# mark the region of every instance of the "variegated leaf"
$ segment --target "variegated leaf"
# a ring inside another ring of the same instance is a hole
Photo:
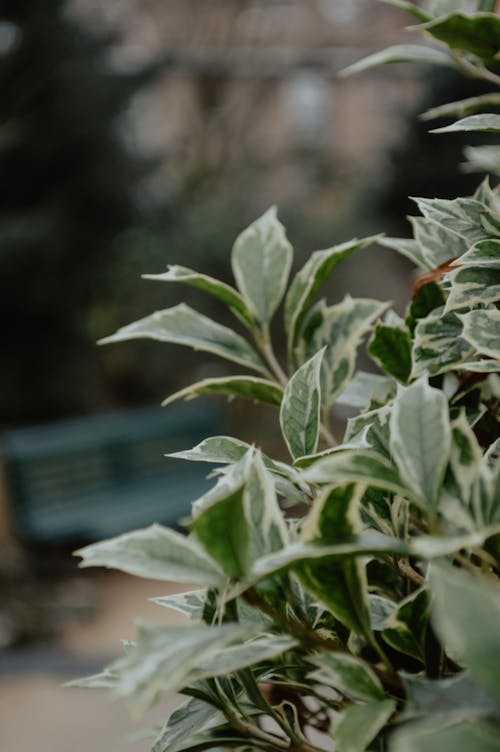
[[[463,118],[447,126],[429,131],[432,133],[466,132],[487,132],[500,133],[500,115],[494,114],[488,114],[484,113]]]
[[[313,309],[305,325],[302,340],[300,361],[327,345],[321,373],[322,395],[324,406],[330,406],[354,374],[358,348],[364,336],[371,330],[374,323],[382,314],[389,304],[370,299],[355,299],[347,295],[341,303],[328,307],[321,303]]]
[[[358,371],[355,375],[338,396],[336,401],[338,405],[346,405],[360,408],[367,408],[373,399],[381,401],[385,401],[395,388],[395,383],[392,378],[387,377],[362,371]]]
[[[482,354],[500,360],[500,311],[495,308],[472,310],[466,314],[458,315],[463,325],[463,338],[478,352]]]
[[[478,479],[481,466],[482,452],[475,435],[469,424],[464,410],[462,410],[457,418],[451,422],[452,440],[450,459],[450,467],[454,477],[457,494],[464,504],[468,504],[471,498],[473,488]]]
[[[350,629],[366,636],[370,634],[370,622],[367,583],[364,562],[359,558],[346,558],[332,557],[316,561],[308,560],[297,566],[295,570],[305,588],[315,595],[334,616]],[[302,525],[302,539],[305,544],[332,545],[350,540],[362,530],[359,507],[364,488],[349,484],[332,489],[327,489],[315,503]]]
[[[114,334],[99,341],[100,345],[133,339],[150,339],[184,345],[211,353],[240,364],[269,376],[268,371],[255,351],[245,339],[230,329],[208,318],[184,304],[180,304],[171,308],[156,312],[127,326],[121,328]]]
[[[418,6],[408,0],[380,0],[385,3],[399,8],[408,12],[419,20],[422,21],[428,21],[431,17],[424,11]]]
[[[320,426],[321,393],[320,378],[320,367],[325,352],[324,347],[296,371],[286,386],[280,410],[280,423],[283,436],[292,457],[294,458],[313,453],[316,449],[319,436]]]
[[[237,290],[225,283],[219,280],[193,270],[189,268],[177,265],[170,265],[167,272],[160,274],[145,274],[141,276],[145,279],[157,281],[180,282],[203,290],[219,299],[231,308],[238,316],[242,321],[251,326],[254,322],[250,312],[242,297]]]
[[[368,56],[349,66],[341,71],[340,75],[345,77],[359,73],[371,68],[390,63],[407,62],[415,62],[452,67],[454,65],[452,57],[448,54],[436,49],[421,45],[406,44],[402,45],[394,45]]]
[[[335,748],[336,752],[364,752],[372,747],[368,746],[386,724],[396,708],[396,701],[389,699],[382,699],[365,703],[354,703],[346,707],[339,715],[334,732]]]
[[[286,236],[284,228],[277,218],[276,208],[272,207],[239,235],[233,247],[231,261],[236,282],[245,302],[255,319],[265,326],[269,323],[284,294],[292,262],[293,250]]]
[[[358,416],[348,419],[344,442],[349,443],[357,441],[363,436],[363,443],[367,443],[371,447],[379,453],[389,458],[390,457],[389,442],[389,420],[392,408],[392,403],[387,403],[381,407],[361,413]]]
[[[347,256],[379,239],[379,236],[372,236],[361,240],[355,239],[322,251],[314,252],[303,267],[298,271],[291,284],[285,300],[284,316],[285,322],[285,329],[287,333],[289,359],[291,360],[295,344],[307,311],[322,283],[334,268]]]
[[[443,308],[435,310],[416,325],[412,355],[413,365],[411,379],[417,378],[427,373],[434,375],[458,368],[474,355],[474,349],[471,345],[462,335],[463,326],[459,317],[454,313],[443,315]]]
[[[249,444],[233,437],[221,436],[215,436],[205,439],[192,449],[169,454],[167,456],[177,459],[183,459],[191,461],[201,461],[213,464],[230,464],[239,461],[252,448]],[[263,455],[263,461],[267,469],[272,473],[276,492],[287,498],[301,502],[305,501],[310,491],[298,472],[287,464],[274,461]]]
[[[141,577],[187,583],[197,583],[211,585],[222,585],[226,580],[225,575],[213,559],[193,540],[175,531],[155,524],[145,529],[127,533],[105,541],[87,546],[77,551],[76,555],[81,556],[83,560],[80,567],[101,566],[118,569]]]
[[[372,700],[379,700],[384,698],[384,691],[380,681],[376,675],[366,663],[359,659],[346,653],[323,653],[308,657],[308,661],[318,667],[308,675],[318,683],[331,687],[348,698],[368,702]]]
[[[173,712],[159,734],[155,741],[151,752],[177,752],[187,747],[193,735],[226,723],[226,718],[220,710],[199,699],[192,699]]]
[[[225,395],[230,398],[239,397],[278,406],[282,403],[283,389],[275,382],[262,378],[250,376],[226,376],[224,377],[204,379],[171,395],[163,401],[162,405],[166,406],[179,399],[190,400],[205,394],[214,394]]]
[[[470,198],[458,198],[453,200],[443,199],[415,199],[420,210],[425,217],[462,236],[467,242],[469,246],[480,241],[500,237],[500,216],[492,209],[476,199]]]
[[[240,645],[256,635],[255,627],[243,627],[234,623],[225,625],[161,626],[139,623],[137,641],[131,650],[109,668],[118,675],[118,694],[132,698],[138,710],[144,710],[160,699],[173,695],[182,688],[197,680],[211,675],[210,669],[204,666],[216,655],[234,645]]]
[[[207,594],[207,588],[203,589],[193,590],[181,593],[171,593],[165,596],[161,596],[150,600],[159,605],[176,611],[188,617],[193,621],[200,622],[204,611]]]
[[[414,236],[422,251],[422,253],[431,269],[437,268],[452,258],[459,256],[465,252],[469,245],[465,239],[451,228],[444,226],[438,222],[428,218],[422,217],[411,217],[410,220],[413,228]]]
[[[498,269],[487,266],[468,266],[460,268],[449,275],[451,286],[450,293],[445,308],[445,312],[466,308],[472,308],[479,305],[497,303],[500,299],[500,264]]]
[[[260,453],[256,452],[248,468],[243,497],[243,508],[249,532],[248,554],[250,566],[261,557],[281,549],[288,543],[288,531],[282,514],[277,501],[276,495],[270,475],[264,464]]]
[[[430,387],[425,378],[421,378],[406,388],[401,387],[393,405],[390,427],[390,444],[392,455],[402,477],[407,485],[419,499],[422,507],[434,515],[451,450],[451,432],[448,415],[448,405],[446,397],[442,391]]]
[[[498,628],[500,617],[500,586],[494,578],[475,577],[462,569],[458,570],[443,564],[433,564],[430,571],[430,586],[433,597],[432,610],[434,628],[454,659],[467,666],[471,676],[481,685],[489,689],[500,700],[500,636]]]
[[[393,648],[418,660],[425,665],[425,645],[430,613],[430,602],[428,590],[419,589],[401,601],[398,606],[387,619],[382,632],[383,639]]]
[[[475,244],[464,254],[453,262],[453,266],[478,266],[485,267],[500,268],[500,240],[491,239],[478,242]]]
[[[454,116],[465,117],[473,114],[485,108],[492,107],[500,107],[500,93],[492,92],[487,94],[471,97],[432,108],[420,115],[420,119],[426,121],[434,119]]]
[[[419,243],[415,239],[398,238],[384,237],[378,242],[382,245],[396,251],[407,258],[423,271],[430,271],[434,268],[431,262],[427,260]]]
[[[359,449],[355,450],[349,450],[321,459],[308,467],[303,474],[306,480],[313,483],[328,484],[356,483],[381,489],[406,496],[411,493],[399,475],[393,464],[377,453],[367,450]]]

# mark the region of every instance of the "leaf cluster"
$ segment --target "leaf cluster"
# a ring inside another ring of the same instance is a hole
[[[100,675],[82,680],[83,686],[110,687],[141,710],[179,691],[189,699],[167,721],[153,743],[153,752],[193,752],[220,748],[299,752],[387,750],[394,752],[420,752],[437,749],[480,752],[500,749],[500,462],[500,200],[486,178],[472,196],[453,200],[415,199],[420,214],[412,219],[413,238],[363,238],[315,252],[289,282],[294,252],[273,207],[236,238],[231,257],[235,287],[177,265],[154,279],[193,285],[220,299],[234,314],[238,331],[225,327],[184,305],[161,311],[117,331],[106,343],[141,337],[191,346],[239,364],[241,374],[203,380],[166,399],[166,403],[213,393],[268,403],[276,408],[289,462],[274,459],[235,437],[215,436],[171,456],[217,466],[213,487],[193,503],[188,536],[157,525],[81,549],[82,566],[108,566],[140,576],[197,585],[197,590],[156,598],[158,605],[183,612],[193,622],[189,628],[140,624],[136,643],[127,645],[123,656]],[[376,299],[346,297],[333,305],[318,296],[322,284],[344,258],[376,241],[409,257],[419,272],[404,318]],[[457,2],[430,2],[428,14],[412,3],[392,2],[416,14],[425,32],[446,42],[473,66],[491,64],[497,54],[488,31],[499,19],[486,8],[473,15],[463,14]],[[342,438],[332,436],[329,413],[336,402],[355,409]],[[287,363],[280,362],[273,347],[270,324],[282,305]],[[357,354],[364,341],[379,374],[356,370]]]

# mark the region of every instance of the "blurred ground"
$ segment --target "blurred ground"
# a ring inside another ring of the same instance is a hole
[[[139,618],[162,623],[183,623],[181,614],[148,602],[149,598],[189,588],[136,578],[114,572],[104,572],[92,577],[92,592],[97,604],[95,615],[88,622],[70,623],[63,628],[57,644],[0,653],[0,752],[137,752],[150,752],[150,739],[133,737],[144,729],[162,723],[175,705],[175,700],[139,719],[132,718],[125,703],[100,690],[86,690],[63,687],[64,683],[79,676],[98,671],[102,664],[120,654],[120,639],[133,639],[135,632],[134,622]]]

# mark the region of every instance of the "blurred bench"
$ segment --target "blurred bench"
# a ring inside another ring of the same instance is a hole
[[[167,409],[157,408],[138,409],[62,421],[47,425],[12,430],[3,434],[0,446],[15,533],[23,540],[34,542],[94,541],[155,522],[173,525],[190,512],[190,503],[208,488],[206,465],[165,458],[165,453],[192,447],[206,436],[221,433],[221,414],[212,404],[198,402],[171,406]]]

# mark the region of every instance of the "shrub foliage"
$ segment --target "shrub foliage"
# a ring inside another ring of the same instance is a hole
[[[238,375],[204,379],[165,400],[220,393],[275,405],[290,462],[278,461],[233,436],[215,436],[173,456],[217,466],[213,488],[193,503],[188,535],[157,525],[81,549],[84,566],[109,566],[140,576],[198,585],[198,589],[158,598],[158,605],[181,611],[193,621],[190,627],[140,624],[136,643],[126,645],[124,655],[101,674],[78,682],[86,686],[109,687],[142,710],[177,692],[188,698],[157,733],[153,752],[193,752],[224,749],[361,752],[365,750],[489,752],[500,749],[500,477],[499,449],[500,359],[500,198],[486,178],[472,196],[453,200],[417,199],[412,238],[363,238],[315,252],[290,281],[293,249],[273,207],[237,237],[231,256],[235,287],[177,265],[155,278],[195,286],[220,299],[234,313],[238,331],[227,328],[185,305],[160,311],[117,331],[106,343],[143,337],[195,347],[238,364]],[[409,58],[455,66],[496,85],[500,22],[490,2],[478,2],[477,13],[463,13],[459,2],[431,2],[426,10],[410,2],[392,1],[416,16],[424,33],[443,43],[443,47],[398,46],[353,66],[357,70],[378,63]],[[419,272],[404,318],[383,301],[348,296],[333,305],[317,297],[323,282],[345,258],[377,241],[409,257]],[[500,116],[476,111],[499,101],[496,93],[478,101],[447,104],[444,115],[466,114],[444,130],[499,130]],[[283,304],[287,365],[280,363],[273,348],[269,325]],[[337,402],[355,408],[341,439],[332,436],[330,410]],[[380,373],[356,370],[358,349],[367,337],[367,349]]]

